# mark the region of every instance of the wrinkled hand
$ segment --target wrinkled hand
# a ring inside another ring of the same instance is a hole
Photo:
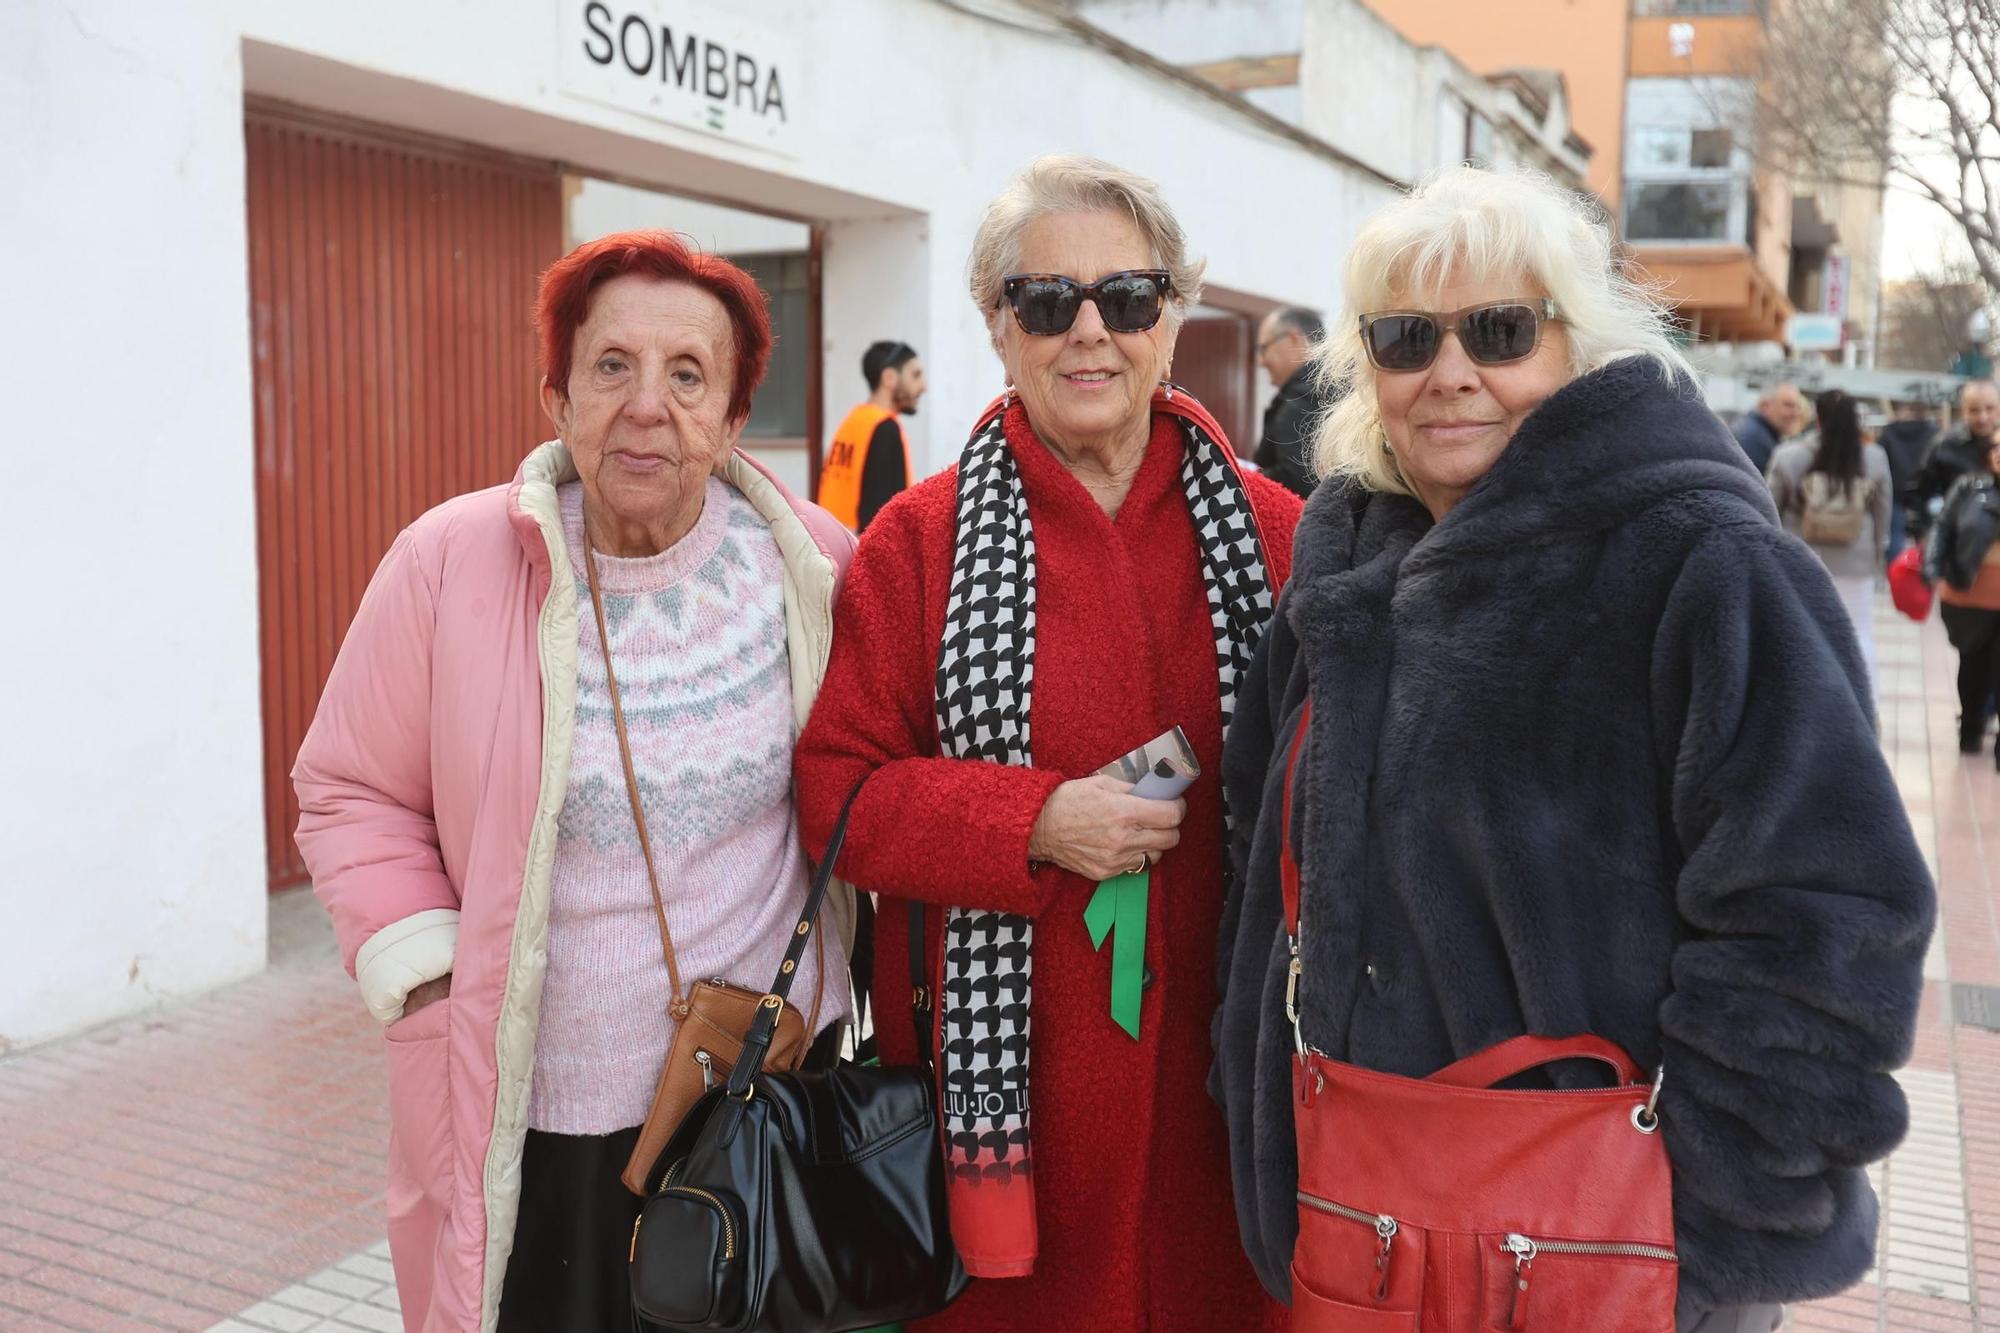
[[[1131,795],[1133,785],[1100,774],[1063,783],[1048,798],[1032,831],[1029,844],[1030,860],[1055,863],[1096,883],[1136,870],[1143,855],[1152,861],[1179,843],[1179,826],[1187,812],[1185,800],[1157,801]]]
[[[410,1017],[432,1002],[447,997],[450,993],[452,976],[449,972],[443,976],[419,985],[407,993],[402,1018]]]

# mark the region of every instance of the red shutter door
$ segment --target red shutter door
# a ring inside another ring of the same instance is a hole
[[[1235,314],[1211,314],[1205,311],[1202,317],[1188,319],[1181,327],[1174,356],[1173,378],[1186,387],[1204,404],[1229,436],[1230,443],[1240,455],[1254,455],[1259,441],[1259,428],[1253,417],[1255,398],[1254,323],[1249,317]]]
[[[292,835],[299,814],[288,774],[342,638],[373,569],[398,531],[427,508],[454,495],[504,481],[548,430],[538,404],[532,302],[538,274],[562,251],[562,196],[556,168],[255,108],[246,119],[267,843],[273,889],[306,878]]]

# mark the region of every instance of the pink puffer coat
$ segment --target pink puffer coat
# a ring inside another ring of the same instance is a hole
[[[293,772],[303,812],[296,838],[366,1004],[386,1025],[391,1111],[389,1238],[408,1333],[492,1331],[520,1195],[520,1162],[546,952],[550,874],[569,770],[576,690],[577,596],[557,508],[556,487],[577,474],[560,442],[538,447],[510,484],[456,498],[426,513],[400,535],[377,569],[341,650]],[[785,604],[796,722],[802,728],[829,658],[834,598],[855,539],[826,513],[793,497],[769,473],[740,451],[720,471],[766,518],[786,563]],[[417,985],[451,972],[451,994],[402,1021],[403,997]],[[830,922],[852,946],[853,893],[839,885],[829,900]]]

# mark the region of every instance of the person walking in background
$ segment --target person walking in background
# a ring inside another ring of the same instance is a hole
[[[1756,408],[1737,419],[1732,431],[1738,444],[1760,474],[1766,471],[1778,446],[1804,427],[1806,420],[1806,407],[1803,395],[1794,383],[1782,381],[1768,387]]]
[[[1891,527],[1887,555],[1891,560],[1909,542],[1921,538],[1911,506],[1913,489],[1925,455],[1938,435],[1938,428],[1925,403],[1903,400],[1894,404],[1894,419],[1883,426],[1878,439],[1889,464],[1895,500],[1891,515]]]
[[[1957,682],[1960,697],[1959,746],[1962,753],[1975,754],[1981,749],[1986,717],[2000,691],[2000,488],[2000,439],[1990,443],[1981,470],[1961,476],[1946,494],[1926,550],[1925,576],[1938,588],[1941,618],[1959,658]],[[2000,767],[2000,747],[1996,747],[1996,767]]]
[[[1925,456],[1912,489],[1912,500],[1923,525],[1913,531],[1919,538],[1925,536],[1943,504],[1945,495],[1959,478],[1985,471],[1985,460],[1994,441],[2000,437],[2000,385],[1991,379],[1970,381],[1961,387],[1959,399],[1961,425],[1937,438]]]
[[[1856,401],[1842,390],[1821,392],[1815,402],[1818,429],[1807,438],[1780,446],[1769,463],[1768,485],[1784,526],[1810,544],[1829,572],[1851,619],[1866,667],[1872,700],[1877,692],[1877,669],[1872,617],[1874,587],[1885,562],[1885,550],[1895,509],[1892,476],[1887,455],[1881,447],[1862,439]]]
[[[821,473],[817,501],[853,532],[861,533],[889,500],[908,487],[913,477],[908,439],[899,417],[913,414],[926,388],[924,368],[914,348],[899,341],[877,341],[865,351],[861,368],[871,396],[851,410],[835,433]]]
[[[1263,473],[1301,496],[1309,495],[1315,483],[1310,454],[1317,423],[1332,400],[1315,385],[1312,352],[1324,332],[1321,313],[1303,306],[1286,306],[1267,314],[1259,328],[1257,358],[1277,391],[1264,412],[1263,432],[1253,460]]]

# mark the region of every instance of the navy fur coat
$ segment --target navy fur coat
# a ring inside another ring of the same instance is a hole
[[[1576,379],[1530,416],[1490,473],[1438,524],[1411,498],[1319,487],[1296,533],[1294,575],[1237,709],[1224,767],[1237,830],[1235,886],[1224,909],[1212,1092],[1226,1109],[1240,1231],[1264,1284],[1284,1300],[1297,1224],[1278,846],[1285,752],[1309,689],[1316,706],[1296,780],[1295,838],[1304,880],[1304,1037],[1335,1058],[1415,1078],[1517,1034],[1600,1034],[1666,1074],[1661,1112],[1673,1173],[1683,1312],[1832,1293],[1859,1278],[1873,1259],[1877,1205],[1862,1170],[1903,1137],[1908,1108],[1891,1073],[1910,1053],[1935,893],[1876,738],[1864,671],[1846,613],[1818,559],[1778,525],[1766,487],[1693,389],[1635,358]]]

